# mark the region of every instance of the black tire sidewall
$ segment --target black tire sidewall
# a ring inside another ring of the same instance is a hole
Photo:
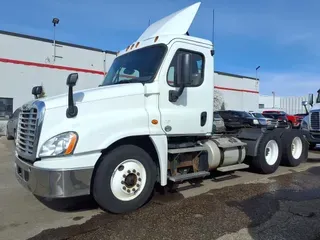
[[[282,155],[282,145],[281,140],[279,134],[272,132],[265,134],[261,140],[258,146],[258,149],[257,156],[253,158],[252,163],[253,167],[259,172],[261,173],[268,174],[275,172],[278,168],[280,164]],[[276,161],[273,165],[269,165],[266,160],[265,155],[265,150],[267,143],[271,140],[275,140],[278,145],[278,157]]]
[[[150,155],[145,152],[142,148],[132,145],[123,145],[113,150],[104,156],[97,169],[94,176],[92,192],[94,198],[100,206],[103,209],[113,213],[120,213],[129,212],[139,208],[146,202],[151,195],[154,188],[155,183],[156,179],[156,166]],[[146,183],[144,188],[140,194],[135,199],[128,201],[122,201],[116,198],[112,192],[110,184],[113,172],[119,164],[123,161],[129,159],[134,159],[139,161],[145,167],[146,173]]]
[[[282,139],[283,149],[283,153],[282,164],[287,166],[294,167],[300,165],[300,163],[305,161],[308,157],[308,143],[301,132],[298,130],[293,130],[289,131],[285,131],[283,134]],[[302,150],[301,154],[299,158],[294,158],[292,154],[291,147],[293,140],[295,137],[299,137],[302,142]]]

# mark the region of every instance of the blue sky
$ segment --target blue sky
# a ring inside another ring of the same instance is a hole
[[[260,90],[261,94],[270,94],[274,90],[277,95],[290,96],[306,95],[310,92],[316,92],[320,87],[320,1],[314,0],[301,1],[295,0],[203,0],[200,9],[190,30],[190,34],[203,38],[212,39],[212,12],[215,8],[215,27],[214,42],[216,51],[215,60],[215,70],[251,76],[255,77],[255,67],[259,65]],[[115,51],[119,50],[136,40],[148,25],[149,20],[153,22],[173,12],[192,4],[198,1],[190,0],[69,0],[28,0],[11,0],[2,2],[0,18],[0,29],[48,38],[52,38],[53,34],[51,21],[53,17],[57,17],[61,20],[57,28],[57,40],[65,41]]]

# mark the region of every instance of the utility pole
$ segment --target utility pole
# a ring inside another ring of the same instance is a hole
[[[53,60],[55,63],[56,53],[56,35],[55,37],[56,33],[55,35],[56,26],[59,22],[59,19],[57,18],[53,18],[52,20],[53,26],[54,30],[53,28],[54,33],[53,40],[54,49]]]
[[[273,108],[275,108],[275,93],[276,92],[272,91],[273,99]]]
[[[258,76],[258,70],[260,67],[261,66],[257,66],[256,69],[256,81],[258,79],[257,74]]]

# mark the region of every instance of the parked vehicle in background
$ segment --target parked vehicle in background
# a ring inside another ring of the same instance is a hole
[[[308,101],[303,101],[302,103],[306,108],[307,110],[307,105],[310,105],[311,107],[308,115],[304,117],[301,123],[301,131],[302,129],[305,136],[306,136],[309,143],[309,147],[310,149],[314,149],[318,143],[319,145],[320,143],[320,88],[317,93],[318,93],[315,105],[313,102],[313,94],[309,94],[309,98]]]
[[[233,130],[242,128],[255,127],[259,127],[264,126],[266,125],[261,125],[257,119],[253,117],[248,113],[244,111],[228,110],[219,110],[221,111],[217,111],[222,118],[223,118],[225,126],[227,130]]]
[[[261,114],[267,118],[271,118],[275,120],[276,122],[276,126],[274,127],[279,128],[285,128],[290,129],[291,127],[292,126],[288,124],[288,120],[286,115],[282,113],[275,113],[270,112],[266,113]]]
[[[16,139],[17,129],[18,122],[19,116],[21,109],[22,108],[19,108],[14,111],[14,112],[9,118],[8,123],[7,121],[7,126],[6,135],[8,140],[11,140]]]
[[[257,118],[260,124],[262,125],[266,125],[267,128],[275,128],[277,124],[277,120],[276,120],[272,118],[268,118],[262,115],[261,113],[250,111],[249,113],[252,117]]]
[[[223,119],[219,114],[218,112],[214,112],[213,127],[212,133],[220,133],[225,132],[226,129],[225,124]]]
[[[266,110],[268,111],[263,111],[262,113],[265,117],[265,114],[278,114],[285,115],[286,117],[288,128],[298,128],[300,127],[300,123],[294,115],[290,115],[283,111],[273,110]]]

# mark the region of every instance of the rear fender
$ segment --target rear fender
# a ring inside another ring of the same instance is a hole
[[[236,137],[237,138],[246,143],[247,143],[246,150],[246,155],[249,156],[253,157],[257,156],[258,148],[259,144],[263,138],[265,134],[267,134],[271,132],[275,133],[281,137],[285,131],[289,131],[286,129],[280,129],[282,128],[270,130],[257,128],[245,128],[240,130]]]

